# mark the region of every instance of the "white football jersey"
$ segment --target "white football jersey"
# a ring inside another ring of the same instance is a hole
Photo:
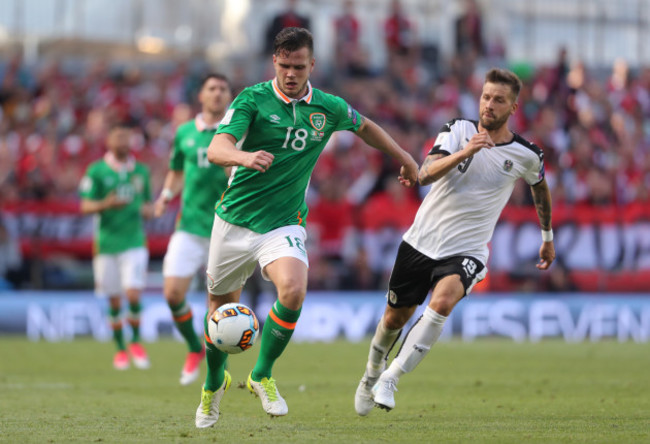
[[[501,212],[509,199],[516,180],[523,177],[531,187],[544,179],[543,153],[540,148],[515,134],[512,141],[483,149],[454,168],[434,183],[420,206],[412,225],[403,237],[406,242],[425,255],[437,260],[459,255],[473,256],[486,265],[489,252],[488,245]],[[478,122],[462,119],[454,119],[445,125],[437,137],[430,154],[451,154],[461,150],[478,131]]]

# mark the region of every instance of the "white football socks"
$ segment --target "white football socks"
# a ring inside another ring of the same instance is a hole
[[[393,330],[385,329],[383,316],[377,326],[375,334],[372,339],[368,358],[367,369],[368,376],[374,378],[379,376],[383,370],[384,361],[387,359],[387,356],[399,338],[402,329]]]
[[[423,314],[408,332],[396,357],[386,371],[386,375],[392,378],[397,382],[402,375],[411,371],[422,361],[433,345],[438,339],[441,333],[447,317],[441,315],[427,306]]]

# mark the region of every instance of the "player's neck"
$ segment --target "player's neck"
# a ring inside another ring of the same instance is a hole
[[[128,153],[124,154],[120,153],[110,152],[112,155],[113,159],[119,163],[124,163],[128,162],[129,158],[129,154]]]
[[[225,113],[225,111],[220,113],[215,113],[204,110],[203,110],[201,114],[201,117],[206,125],[206,126],[211,127],[213,126],[217,123],[221,121]]]
[[[479,131],[487,131],[487,132],[491,139],[495,144],[502,144],[511,142],[514,138],[514,134],[505,124],[499,128],[494,130],[488,130],[484,128],[479,124]]]

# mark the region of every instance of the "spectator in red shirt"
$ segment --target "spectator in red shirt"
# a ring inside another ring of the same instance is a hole
[[[391,4],[391,14],[385,22],[384,26],[385,32],[385,39],[387,48],[390,55],[408,55],[415,44],[415,39],[413,26],[401,9],[401,5],[399,0],[393,0]]]
[[[283,29],[289,27],[297,27],[310,29],[310,19],[295,12],[299,0],[287,0],[287,7],[285,11],[275,16],[268,26],[265,41],[265,54],[270,54],[272,50],[272,46],[276,35]]]
[[[389,177],[384,182],[385,190],[372,195],[362,210],[363,246],[367,256],[370,267],[377,275],[381,276],[382,281],[387,281],[393,266],[392,255],[397,253],[402,236],[412,223],[419,206],[419,201],[415,198],[410,190],[401,190],[391,184],[393,178]]]
[[[343,8],[343,14],[335,19],[334,23],[335,33],[335,60],[338,65],[338,68],[347,71],[351,62],[358,61],[360,48],[359,44],[360,28],[359,22],[354,13],[354,0],[345,0]]]

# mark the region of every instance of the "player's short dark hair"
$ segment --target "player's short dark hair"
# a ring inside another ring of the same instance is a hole
[[[517,99],[521,89],[522,85],[521,81],[517,75],[510,71],[505,69],[493,68],[486,73],[485,79],[485,83],[491,83],[504,84],[509,86],[514,96],[515,101]]]
[[[199,89],[202,89],[204,87],[208,80],[212,79],[221,80],[225,82],[226,82],[226,84],[230,85],[230,83],[227,77],[223,74],[215,72],[211,72],[206,74],[201,78],[200,86]]]
[[[126,118],[121,118],[123,119],[118,119],[110,122],[107,126],[108,126],[107,131],[109,133],[113,131],[119,129],[132,130],[138,127],[137,123],[134,119]]]
[[[293,27],[289,27],[281,30],[275,37],[273,47],[273,54],[294,52],[306,46],[309,50],[310,54],[313,54],[313,37],[310,31],[304,28]]]

